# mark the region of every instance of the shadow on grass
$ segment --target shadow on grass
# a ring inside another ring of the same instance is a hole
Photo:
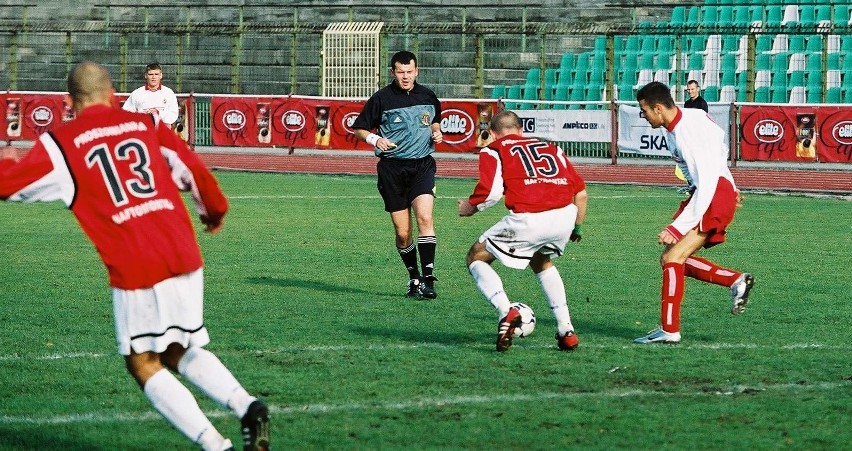
[[[60,431],[51,434],[51,427],[21,425],[12,427],[14,431],[0,426],[0,448],[7,449],[33,450],[46,448],[60,450],[92,450],[101,449],[102,444],[96,443],[89,443],[79,438],[71,438],[67,437]]]
[[[632,342],[632,340],[647,333],[647,331],[642,329],[642,326],[620,324],[613,322],[600,322],[590,321],[581,317],[574,320],[575,326],[580,337],[585,333],[591,333],[619,339],[626,339]]]
[[[475,333],[466,334],[458,333],[449,333],[445,331],[436,332],[434,329],[429,330],[393,328],[377,326],[356,326],[351,328],[353,332],[364,336],[371,337],[385,338],[391,340],[399,340],[412,343],[438,344],[439,345],[456,346],[460,344],[464,344],[479,343],[482,338]]]
[[[281,287],[293,287],[329,293],[343,293],[385,297],[397,297],[397,294],[386,292],[374,292],[361,289],[350,285],[344,286],[331,284],[319,281],[287,278],[278,278],[262,276],[258,277],[249,277],[245,279],[248,283]]]

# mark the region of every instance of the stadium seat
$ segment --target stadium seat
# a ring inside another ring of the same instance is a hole
[[[754,88],[756,89],[762,87],[767,87],[771,86],[772,74],[770,70],[760,70],[756,72],[754,83]]]
[[[567,84],[561,84],[556,87],[554,94],[554,100],[559,101],[568,101],[570,92],[571,86]],[[566,109],[568,105],[562,104],[555,104],[553,109]]]
[[[736,87],[732,85],[723,85],[720,90],[719,98],[719,102],[730,103],[737,101],[736,92]]]
[[[819,35],[811,35],[807,37],[807,38],[805,51],[809,53],[817,53],[822,54],[823,48],[823,37]]]
[[[772,56],[767,53],[762,53],[757,55],[756,60],[755,66],[755,70],[759,71],[762,70],[771,70],[772,64]]]
[[[754,102],[763,103],[769,103],[770,99],[770,90],[769,86],[755,87],[754,98]]]
[[[841,44],[841,40],[839,35],[834,34],[826,36],[826,52],[829,54],[836,54],[840,52]]]
[[[708,32],[714,32],[718,30],[718,7],[714,5],[707,5],[706,3],[701,7],[700,28]]]
[[[780,29],[782,23],[783,17],[783,7],[780,5],[768,5],[766,8],[766,16],[762,27],[769,29],[771,31]]]
[[[782,53],[773,56],[772,64],[772,68],[773,74],[786,74],[789,66],[789,61],[787,53]]]
[[[806,37],[803,35],[788,35],[787,51],[791,53],[802,52],[806,51]]]
[[[721,49],[721,53],[725,54],[729,53],[733,53],[738,52],[740,48],[741,35],[724,35],[722,38]]]
[[[789,98],[788,93],[786,86],[773,86],[771,89],[771,97],[770,99],[771,103],[787,103]]]
[[[787,83],[788,87],[799,86],[805,87],[805,72],[802,70],[798,70],[790,73],[789,79]]]
[[[618,90],[617,96],[618,100],[627,101],[635,101],[635,95],[632,84],[622,84],[617,86],[617,92]]]
[[[755,46],[755,53],[769,53],[772,49],[772,36],[765,34],[761,34],[757,36]]]
[[[806,95],[805,103],[824,103],[821,89],[812,90],[808,88]],[[791,91],[791,103],[793,103],[793,95]],[[800,101],[796,103],[801,103]]]
[[[843,103],[850,104],[852,104],[852,87],[848,87],[843,90]]]
[[[763,18],[763,7],[759,5],[753,5],[749,7],[749,19],[750,17],[749,32],[756,33],[760,32],[763,28],[764,19]]]
[[[839,26],[845,26],[849,25],[850,21],[850,5],[846,4],[835,4],[834,7],[833,21],[834,25]]]
[[[687,12],[687,16],[686,23],[691,26],[699,23],[701,14],[700,6],[690,6]]]
[[[623,51],[625,55],[638,55],[640,48],[641,41],[638,35],[633,34],[628,36],[625,40],[624,44]]]
[[[606,54],[607,38],[606,36],[596,36],[594,43],[594,50],[595,54]]]
[[[491,98],[493,99],[497,99],[504,98],[506,95],[506,86],[504,85],[495,85],[492,89],[491,94]]]
[[[716,21],[717,30],[721,32],[733,32],[734,20],[733,13],[734,15],[734,7],[730,5],[722,5],[718,6],[717,13],[718,15]]]
[[[541,71],[539,67],[534,67],[527,70],[525,85],[529,85],[540,86],[540,81]]]
[[[805,87],[799,86],[795,86],[790,89],[788,99],[789,103],[794,104],[803,104],[809,101],[808,98],[808,94],[806,91]]]
[[[826,93],[826,103],[842,103],[842,91],[840,87],[829,87]]]
[[[588,79],[589,66],[590,62],[591,56],[590,52],[583,52],[579,54],[578,53],[573,70],[573,82],[575,83],[579,80],[585,83]]]
[[[818,4],[815,8],[815,19],[816,31],[819,33],[829,33],[831,26],[831,6],[828,4]]]
[[[829,89],[842,86],[842,78],[841,74],[842,74],[840,70],[827,70],[825,75],[826,81],[826,88]]]
[[[635,87],[640,88],[653,81],[654,81],[654,73],[653,69],[639,69],[637,76],[637,82]]]
[[[543,88],[542,93],[543,100],[552,100],[554,96],[554,92],[557,82],[557,69],[553,68],[549,68],[545,70],[545,83]]]
[[[562,71],[568,71],[572,70],[575,64],[575,60],[576,56],[573,52],[567,52],[562,55],[559,69]]]
[[[772,43],[771,54],[776,54],[788,52],[790,48],[789,42],[790,38],[786,33],[781,33],[774,36]]]
[[[678,5],[672,8],[672,14],[670,19],[668,23],[668,28],[672,31],[676,31],[681,29],[685,25],[686,21],[686,7]]]
[[[823,72],[823,64],[822,53],[815,53],[807,55],[806,68],[805,70]]]
[[[787,26],[796,25],[799,21],[799,9],[798,5],[794,4],[789,4],[783,7],[783,13],[781,21],[781,26]]]
[[[522,97],[521,93],[522,89],[522,85],[512,85],[507,88],[506,94],[506,99],[521,99]],[[518,109],[519,104],[514,102],[506,101],[505,104],[507,109]]]
[[[803,71],[809,68],[807,55],[803,53],[794,53],[790,55],[789,60],[787,71],[789,73],[795,71]],[[821,63],[820,61],[819,67],[821,67]]]
[[[719,102],[720,90],[719,86],[712,85],[704,87],[703,98],[708,102]]]

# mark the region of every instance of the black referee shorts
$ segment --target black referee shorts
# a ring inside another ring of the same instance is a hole
[[[381,158],[377,164],[377,171],[378,177],[377,188],[383,199],[385,206],[385,211],[390,212],[405,210],[409,208],[416,197],[425,194],[434,195],[435,186],[436,164],[432,155],[413,160],[407,159]]]

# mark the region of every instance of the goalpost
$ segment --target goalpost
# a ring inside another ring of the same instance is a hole
[[[323,33],[322,56],[322,97],[370,97],[380,86],[380,34],[384,22],[337,22],[329,24]]]

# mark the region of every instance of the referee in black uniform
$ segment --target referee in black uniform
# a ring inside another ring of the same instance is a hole
[[[375,147],[375,155],[379,157],[377,167],[378,181],[377,186],[394,226],[396,238],[396,246],[409,275],[407,296],[431,299],[436,299],[434,268],[436,241],[433,213],[436,167],[433,156],[434,144],[442,142],[440,126],[441,108],[439,100],[432,90],[416,82],[418,71],[416,56],[408,51],[399,51],[391,57],[390,68],[393,81],[370,97],[353,125],[356,136]],[[413,236],[412,213],[417,223],[419,235],[415,243]],[[420,264],[418,269],[418,251]]]

